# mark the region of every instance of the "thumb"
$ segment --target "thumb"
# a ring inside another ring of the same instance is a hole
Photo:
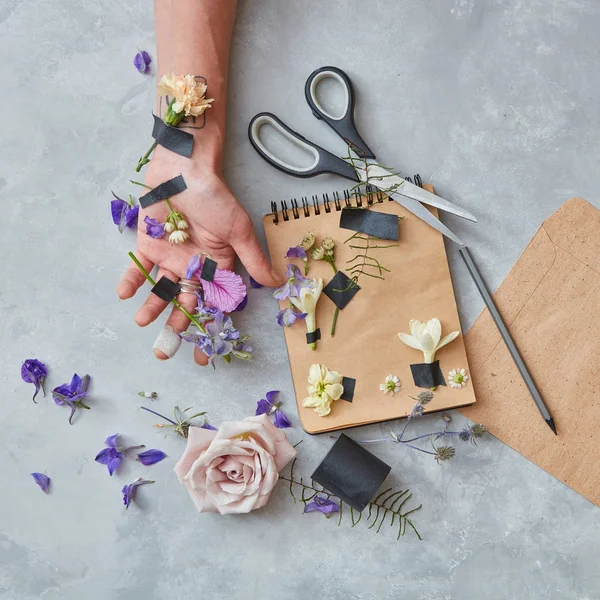
[[[239,226],[234,231],[230,242],[233,248],[243,265],[251,276],[259,283],[268,287],[277,287],[281,285],[283,281],[283,277],[272,270],[271,266],[262,249],[258,241],[252,226],[252,222],[248,216],[245,214]]]

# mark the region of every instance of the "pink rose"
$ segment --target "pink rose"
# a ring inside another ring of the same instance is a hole
[[[200,512],[217,511],[222,514],[245,513],[265,506],[279,477],[279,473],[297,453],[282,431],[277,429],[265,414],[240,421],[223,422],[218,431],[214,431],[190,426],[186,450],[174,469],[180,481],[185,487]]]

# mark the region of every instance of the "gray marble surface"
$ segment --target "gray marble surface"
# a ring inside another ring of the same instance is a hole
[[[138,46],[154,51],[153,18],[149,1],[0,0],[0,115],[0,195],[2,200],[0,346],[0,599],[5,600],[128,600],[317,598],[446,600],[483,598],[593,600],[600,597],[597,556],[600,529],[598,509],[494,439],[461,448],[455,463],[439,466],[427,456],[383,444],[373,450],[393,467],[391,484],[410,487],[423,508],[416,521],[424,540],[407,537],[399,542],[387,527],[377,535],[360,524],[355,528],[302,513],[280,485],[266,509],[240,518],[197,514],[171,470],[184,444],[151,428],[155,420],[138,410],[140,388],[160,392],[154,407],[165,412],[176,403],[208,410],[212,422],[249,415],[266,389],[277,388],[297,424],[283,335],[271,322],[275,305],[267,290],[256,291],[239,323],[255,337],[256,360],[213,371],[194,368],[189,351],[161,364],[150,351],[160,323],[141,330],[131,320],[142,298],[122,303],[114,290],[135,238],[127,232],[120,237],[109,217],[110,189],[126,191],[131,168],[148,138],[155,81],[134,71],[130,61]],[[339,139],[311,116],[302,96],[305,78],[316,67],[332,63],[348,71],[357,88],[357,124],[381,162],[432,181],[440,193],[480,216],[477,227],[450,217],[445,221],[471,245],[488,283],[495,289],[543,220],[571,196],[580,195],[598,206],[599,53],[600,4],[594,0],[394,0],[335,2],[262,0],[240,3],[232,58],[226,178],[257,224],[271,200],[344,187],[340,179],[292,180],[266,166],[254,153],[245,137],[248,120],[259,110],[272,110],[317,142],[341,151]],[[69,427],[66,412],[47,397],[34,406],[18,372],[22,359],[32,356],[51,365],[50,388],[68,379],[73,372],[93,374],[91,409]],[[170,457],[147,472],[132,462],[113,480],[93,459],[106,436],[118,431],[130,442],[162,447]],[[464,330],[472,324],[483,305],[453,250],[449,251]],[[331,442],[327,437],[306,437],[297,426],[290,435],[294,442],[302,440],[298,471],[309,475]],[[119,488],[137,475],[150,473],[157,483],[141,490],[138,505],[124,511]],[[44,470],[53,478],[52,494],[42,495],[28,474]],[[377,436],[382,428],[373,425],[359,434]],[[416,426],[416,432],[433,426],[434,416]]]

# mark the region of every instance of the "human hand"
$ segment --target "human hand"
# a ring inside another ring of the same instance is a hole
[[[164,201],[139,210],[136,257],[148,272],[156,265],[158,269],[157,280],[164,276],[176,282],[185,277],[188,262],[194,254],[207,253],[217,262],[220,269],[232,270],[236,253],[251,276],[261,284],[272,287],[278,286],[280,282],[278,277],[272,273],[271,267],[256,238],[251,220],[218,173],[218,164],[214,165],[203,159],[186,159],[158,146],[149,165],[145,181],[148,186],[154,187],[181,173],[188,189],[170,199],[174,209],[182,212],[188,222],[190,239],[179,246],[168,243],[168,236],[156,240],[147,235],[144,220],[146,216],[164,222],[169,211]],[[181,341],[178,334],[187,329],[190,320],[174,306],[154,347],[156,357],[164,360],[174,355]],[[135,322],[143,328],[155,320],[169,304],[151,293],[135,315]],[[117,288],[120,299],[132,298],[145,281],[144,276],[132,261],[124,274]],[[193,313],[196,305],[196,295],[182,292],[177,299],[188,311]],[[209,359],[195,346],[194,359],[199,365],[206,365]]]

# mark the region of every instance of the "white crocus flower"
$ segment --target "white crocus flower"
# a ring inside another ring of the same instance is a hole
[[[290,296],[289,299],[290,303],[302,313],[306,314],[305,320],[307,333],[312,333],[316,331],[316,306],[323,289],[323,280],[320,278],[309,280],[309,284],[301,289],[298,297]],[[316,350],[316,341],[309,344],[312,350]]]
[[[409,325],[411,334],[398,333],[400,340],[407,345],[423,352],[425,363],[433,363],[435,359],[435,354],[438,350],[458,337],[460,331],[455,331],[441,338],[442,328],[439,319],[434,318],[424,323],[418,320],[410,320]]]
[[[303,406],[306,407],[314,408],[318,415],[322,417],[328,415],[331,411],[331,406],[332,402],[337,401],[343,395],[342,375],[334,371],[330,371],[325,365],[314,364],[309,368],[308,387],[309,396],[303,400]]]

